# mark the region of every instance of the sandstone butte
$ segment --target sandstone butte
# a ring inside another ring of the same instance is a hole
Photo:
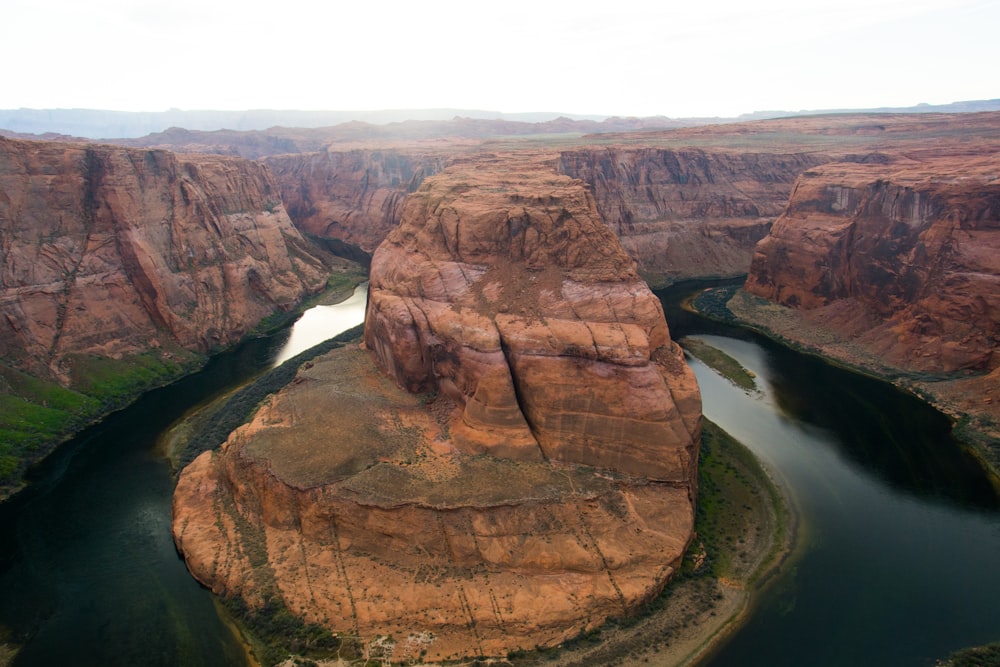
[[[195,577],[220,595],[240,595],[252,605],[274,596],[303,619],[360,641],[368,656],[398,661],[496,655],[557,644],[612,617],[626,615],[659,593],[677,567],[692,536],[701,406],[698,384],[668,330],[660,305],[599,215],[586,184],[555,172],[551,158],[506,160],[486,155],[445,168],[406,200],[400,225],[374,253],[363,347],[347,346],[306,365],[292,384],[266,401],[249,423],[233,432],[220,450],[203,454],[182,472],[174,497],[173,538]]]
[[[72,384],[74,359],[84,354],[115,358],[156,350],[168,356],[181,349],[205,352],[233,343],[275,310],[290,309],[307,294],[325,286],[330,269],[315,247],[305,241],[283,210],[277,186],[265,167],[250,161],[206,155],[179,156],[166,151],[130,149],[112,146],[0,140],[0,237],[3,259],[0,269],[0,357],[7,363],[42,378]]]
[[[992,419],[994,436],[1000,417],[1000,396],[992,393],[1000,384],[1000,160],[992,150],[980,155],[925,156],[919,160],[900,159],[881,165],[833,163],[806,171],[797,181],[786,210],[774,224],[769,236],[757,245],[745,288],[748,292],[800,311],[805,323],[836,335],[819,346],[828,353],[893,376],[902,372],[918,380],[948,408]],[[813,344],[818,339],[801,327],[780,329],[781,333]]]

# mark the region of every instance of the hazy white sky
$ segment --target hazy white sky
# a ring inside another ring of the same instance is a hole
[[[0,30],[0,108],[92,108],[143,111],[181,109],[372,109],[452,107],[510,112],[537,111],[626,115],[725,116],[765,109],[790,110],[895,106],[1000,97],[1000,0],[727,0],[591,1],[506,0],[492,3],[443,0],[326,0],[4,0]]]

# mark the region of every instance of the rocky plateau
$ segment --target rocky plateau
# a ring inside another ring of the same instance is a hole
[[[373,255],[364,344],[335,351],[302,369],[294,383],[265,402],[250,423],[234,432],[220,451],[204,453],[183,471],[174,498],[174,538],[195,577],[222,595],[241,595],[253,605],[266,596],[278,597],[295,614],[362,642],[366,657],[397,661],[494,655],[559,643],[612,617],[631,613],[659,592],[676,569],[692,535],[701,408],[697,382],[670,334],[660,306],[601,217],[587,184],[555,172],[551,160],[486,156],[455,162],[424,182],[404,203],[400,222]]]

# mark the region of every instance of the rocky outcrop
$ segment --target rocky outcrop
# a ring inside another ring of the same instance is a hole
[[[364,350],[348,347],[319,359],[261,408],[250,424],[233,433],[220,452],[206,452],[182,473],[174,499],[174,538],[194,576],[217,592],[259,603],[265,595],[279,597],[295,615],[357,639],[367,657],[398,661],[497,655],[556,644],[611,617],[629,613],[658,593],[678,565],[692,533],[701,405],[696,380],[669,334],[660,306],[601,219],[584,184],[552,172],[550,162],[482,158],[430,177],[406,202],[401,223],[373,257]]]
[[[275,310],[288,310],[309,292],[324,286],[329,270],[315,248],[304,241],[282,208],[278,188],[264,166],[243,160],[206,156],[180,157],[167,152],[103,146],[0,140],[0,340],[0,354],[8,363],[39,376],[70,382],[72,356],[87,354],[109,357],[182,348],[204,352],[234,342]]]
[[[471,453],[518,445],[520,456],[606,467],[667,481],[693,483],[692,456],[682,450],[696,443],[700,404],[696,386],[677,346],[671,342],[659,302],[638,277],[633,263],[601,220],[584,185],[523,161],[477,160],[474,169],[463,164],[408,200],[403,225],[385,241],[373,261],[365,339],[378,364],[410,391],[442,391],[465,408],[455,439]],[[662,442],[683,447],[664,457]]]
[[[331,149],[323,152],[270,157],[266,161],[280,187],[282,199],[298,229],[317,239],[332,240],[370,254],[399,222],[406,195],[416,190],[425,178],[442,170],[446,157],[435,150],[411,151],[396,149],[361,149],[340,151]]]
[[[770,235],[757,246],[746,288],[751,293],[809,313],[810,319],[851,339],[856,344],[877,354],[887,364],[904,370],[928,373],[990,370],[1000,365],[1000,241],[1000,163],[994,155],[895,162],[889,165],[831,164],[805,172],[796,184],[786,211],[775,223]]]
[[[755,244],[766,235],[773,220],[782,212],[795,179],[805,170],[830,159],[824,155],[799,151],[763,153],[714,150],[610,147],[580,149],[561,153],[559,167],[562,172],[591,184],[600,214],[617,235],[630,255],[637,259],[644,274],[660,283],[684,279],[732,276],[746,274]]]

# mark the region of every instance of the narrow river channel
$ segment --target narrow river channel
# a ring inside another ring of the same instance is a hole
[[[736,328],[722,327],[675,308],[690,287],[662,293],[673,336],[696,335],[729,353],[757,375],[758,391],[746,394],[695,360],[707,416],[748,445],[792,494],[801,520],[802,546],[759,601],[746,626],[704,663],[713,667],[736,665],[928,665],[963,646],[1000,640],[1000,500],[981,469],[948,436],[946,419],[917,401],[889,387],[771,344]],[[0,642],[23,646],[13,665],[245,665],[247,656],[238,638],[220,619],[210,594],[190,579],[169,538],[172,474],[156,443],[178,418],[273,365],[294,333],[286,331],[273,337],[253,340],[213,359],[202,372],[149,395],[64,445],[35,472],[31,488],[0,508]],[[362,320],[364,297],[360,311],[354,302],[345,329]],[[320,337],[336,335],[338,325],[321,324]]]

